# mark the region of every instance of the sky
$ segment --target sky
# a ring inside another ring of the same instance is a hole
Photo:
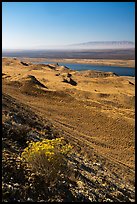
[[[95,41],[123,41],[123,40],[135,42],[135,2],[2,2],[2,49],[40,49],[80,43]]]

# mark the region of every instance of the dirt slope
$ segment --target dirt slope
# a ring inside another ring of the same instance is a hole
[[[71,143],[75,146],[75,154],[71,159],[77,168],[80,180],[79,183],[81,191],[83,190],[82,195],[86,195],[85,190],[87,188],[88,194],[93,193],[97,186],[95,184],[89,187],[91,180],[95,177],[96,181],[100,178],[106,178],[106,181],[114,179],[113,183],[117,185],[116,189],[123,189],[120,183],[128,188],[130,188],[132,193],[128,196],[127,190],[124,192],[120,190],[120,199],[124,201],[124,199],[134,199],[132,194],[134,194],[134,146],[134,108],[135,90],[134,81],[127,77],[121,77],[106,73],[102,73],[98,75],[93,72],[81,73],[70,70],[65,67],[60,67],[57,65],[41,65],[37,65],[22,63],[19,61],[11,58],[9,64],[7,58],[3,63],[2,71],[3,75],[3,83],[2,81],[3,94],[5,94],[21,103],[30,107],[33,112],[40,117],[47,120]],[[98,188],[103,188],[104,193],[99,196],[99,191],[95,197],[95,200],[103,199],[107,192],[109,199],[113,200],[118,199],[117,195],[110,197],[109,186],[99,187],[99,186],[103,184],[101,179]],[[78,192],[75,187],[72,191],[74,195]],[[70,78],[76,82],[75,87],[71,82]],[[89,169],[93,169],[93,174],[92,177]],[[117,192],[112,190],[112,194],[117,194]],[[67,83],[64,82],[64,78],[67,79]],[[90,179],[89,183],[86,179]],[[89,199],[90,195],[86,196]],[[94,200],[92,195],[92,200]]]

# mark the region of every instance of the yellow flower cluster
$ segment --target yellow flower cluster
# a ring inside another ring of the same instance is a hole
[[[67,161],[65,156],[69,153],[72,148],[71,145],[67,144],[65,144],[65,142],[63,138],[58,138],[50,140],[46,139],[45,139],[42,141],[36,142],[32,142],[28,143],[28,147],[24,149],[23,153],[21,155],[21,160],[26,162],[27,166],[35,173],[37,173],[44,176],[44,179],[47,184],[53,183],[58,181],[59,175],[66,174],[67,166]]]
[[[56,156],[60,154],[61,155],[67,155],[70,151],[72,148],[72,146],[68,144],[63,144],[64,139],[61,137],[62,138],[51,139],[53,140],[45,139],[43,141],[35,142],[31,142],[27,145],[29,146],[25,148],[21,156],[21,158],[25,160],[26,162],[31,163],[36,157],[41,156],[45,157],[49,162],[53,160]]]

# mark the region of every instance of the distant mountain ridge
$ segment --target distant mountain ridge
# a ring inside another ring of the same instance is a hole
[[[83,48],[84,49],[126,49],[135,48],[135,43],[131,41],[94,41],[90,42],[86,42],[77,44],[72,44],[67,46],[71,48],[81,49]]]
[[[2,48],[2,51],[5,52],[19,52],[33,50],[81,50],[79,49],[87,50],[104,49],[135,49],[135,42],[131,41],[89,41],[91,42],[77,43],[65,45],[51,45],[45,46],[47,45],[41,45],[31,48],[13,48]]]

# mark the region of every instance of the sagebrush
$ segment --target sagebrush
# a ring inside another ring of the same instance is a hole
[[[67,161],[66,156],[69,154],[72,147],[71,145],[67,144],[64,143],[64,139],[62,138],[58,138],[50,140],[48,139],[44,139],[43,141],[35,142],[31,142],[27,145],[29,146],[25,148],[21,156],[22,160],[26,162],[33,172],[41,175],[44,176],[45,182],[48,184],[55,183],[63,174],[64,176],[67,171]]]

